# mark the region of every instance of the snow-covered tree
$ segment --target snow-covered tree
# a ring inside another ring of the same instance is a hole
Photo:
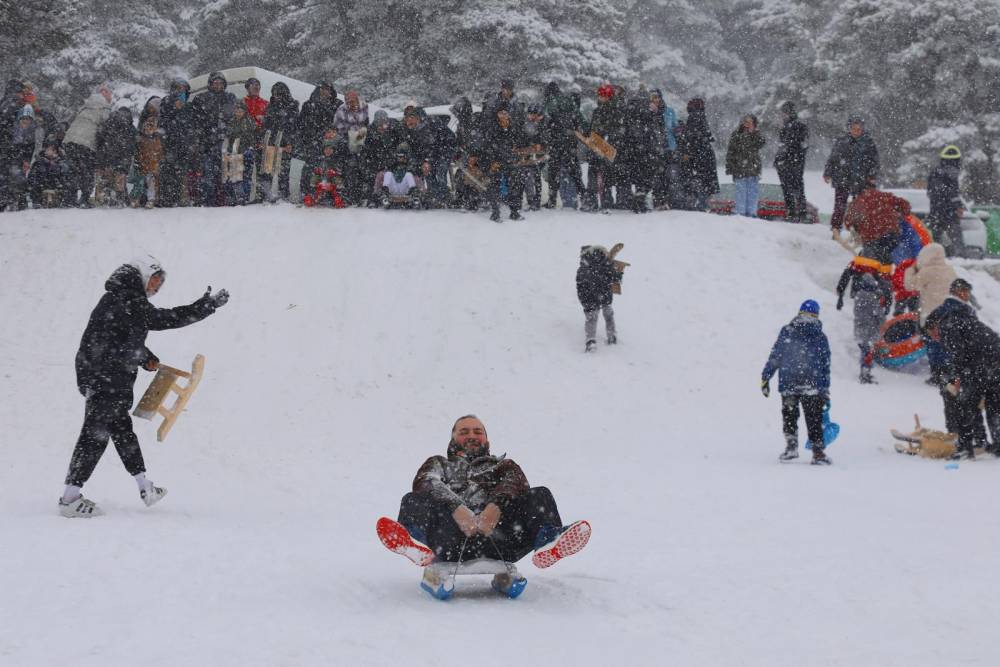
[[[703,97],[712,104],[745,111],[751,97],[744,63],[730,46],[742,39],[744,27],[736,24],[722,25],[716,14],[720,7],[711,3],[700,3],[689,0],[629,0],[627,11],[628,28],[625,34],[633,67],[637,70],[642,81],[652,87],[661,88],[668,99],[677,105],[693,97]]]
[[[875,133],[883,160],[883,178],[889,181],[917,173],[918,151],[930,164],[938,150],[925,152],[929,142],[943,136],[938,131],[952,127],[951,135],[968,144],[960,146],[967,155],[990,161],[995,173],[994,147],[1000,145],[996,124],[991,119],[1000,99],[1000,4],[993,0],[925,0],[917,4],[906,0],[842,0],[817,43],[817,56],[809,72],[797,78],[811,106],[817,110],[819,123],[830,135],[842,130],[848,113],[862,113]]]

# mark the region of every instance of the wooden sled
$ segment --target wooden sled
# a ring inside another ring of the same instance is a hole
[[[593,152],[609,162],[614,162],[617,155],[617,149],[606,141],[603,137],[592,131],[588,137],[584,135],[579,131],[574,132],[579,141],[583,143],[589,149]]]
[[[160,363],[156,375],[134,410],[133,415],[143,419],[152,420],[158,413],[165,418],[157,430],[157,441],[162,442],[169,432],[203,377],[204,356],[199,354],[193,359],[191,372],[183,371]],[[164,404],[171,390],[178,395],[170,408],[165,407]],[[178,384],[178,378],[187,378],[187,383],[183,387]]]
[[[617,254],[623,249],[624,244],[619,242],[614,245],[609,251],[608,256],[612,263],[616,271],[623,272],[626,267],[630,266],[630,263],[622,261],[616,259]],[[621,294],[621,282],[614,282],[611,287],[613,294]]]
[[[952,455],[955,451],[958,435],[924,428],[920,424],[919,416],[915,414],[915,430],[909,434],[904,434],[894,429],[890,430],[891,435],[901,442],[894,443],[895,451],[910,455],[918,455],[925,458],[944,459]]]
[[[488,181],[486,176],[479,170],[474,171],[467,166],[460,166],[455,169],[455,173],[460,176],[466,184],[481,193],[485,193],[488,188]]]

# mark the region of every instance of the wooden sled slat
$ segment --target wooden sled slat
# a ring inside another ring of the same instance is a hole
[[[135,416],[145,419],[153,419],[157,414],[164,418],[157,431],[157,441],[163,442],[201,380],[204,368],[204,356],[198,353],[192,363],[192,370],[188,372],[161,364],[152,382],[133,412]],[[169,408],[164,404],[170,392],[176,393],[176,398]],[[187,383],[182,387],[178,382],[178,378],[187,378]]]

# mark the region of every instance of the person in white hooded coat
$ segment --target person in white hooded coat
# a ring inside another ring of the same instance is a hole
[[[83,107],[68,128],[62,144],[71,167],[69,203],[74,206],[89,207],[89,199],[95,183],[96,143],[98,130],[111,114],[111,90],[102,85],[99,90],[86,99]]]
[[[931,243],[924,247],[918,254],[916,264],[909,268],[904,275],[904,288],[909,291],[915,291],[919,293],[919,302],[920,322],[922,326],[926,323],[927,317],[948,298],[950,286],[957,277],[955,271],[948,263],[944,246],[938,243]]]

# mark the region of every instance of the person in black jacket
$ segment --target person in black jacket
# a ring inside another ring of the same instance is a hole
[[[164,160],[160,170],[160,191],[157,204],[162,207],[170,207],[179,205],[188,201],[187,185],[187,174],[192,165],[192,145],[195,141],[193,106],[189,99],[190,86],[184,79],[175,79],[170,82],[168,95],[161,101],[159,126],[163,136]]]
[[[965,256],[966,252],[960,221],[963,213],[963,205],[959,183],[961,164],[961,153],[957,146],[948,145],[940,153],[940,164],[931,171],[927,183],[927,191],[930,203],[930,208],[927,219],[927,225],[934,238],[944,246],[948,256]]]
[[[100,205],[120,206],[125,204],[127,199],[126,188],[126,179],[136,152],[137,133],[132,120],[132,110],[127,107],[120,107],[99,127],[96,137],[96,166],[98,174],[95,201]],[[162,185],[163,166],[161,166],[161,183]]]
[[[522,127],[516,125],[507,103],[500,102],[496,107],[495,118],[486,124],[484,144],[481,159],[490,178],[490,184],[486,195],[491,205],[491,221],[500,222],[500,202],[502,181],[507,180],[507,203],[510,209],[510,220],[521,220],[520,209],[523,197],[524,185],[522,170],[516,166],[515,148],[523,142],[520,136],[523,131]]]
[[[46,141],[41,152],[32,164],[28,177],[28,188],[34,208],[56,208],[61,207],[71,189],[73,183],[72,172],[72,166],[61,147],[55,141]]]
[[[616,161],[619,167],[621,177],[618,183],[618,201],[636,213],[648,212],[647,195],[651,193],[657,168],[663,159],[664,129],[663,117],[657,105],[653,103],[648,92],[640,90],[629,98],[625,107],[624,124],[624,132]]]
[[[616,330],[612,303],[613,299],[612,284],[622,279],[622,273],[616,269],[606,248],[597,245],[581,246],[580,263],[576,276],[577,295],[585,315],[585,334],[586,338],[585,351],[590,352],[596,348],[596,338],[598,311],[604,316],[607,344],[612,345],[617,343]]]
[[[987,428],[994,444],[988,450],[1000,457],[1000,335],[979,320],[972,306],[972,285],[960,277],[951,283],[949,298],[928,317],[925,327],[931,336],[940,340],[948,359],[943,376],[945,387],[957,400],[957,413],[955,419],[959,436],[955,458],[974,458],[974,446],[982,440],[977,434],[981,414],[980,405],[985,407]]]
[[[299,158],[308,163],[317,158],[322,152],[322,147],[325,132],[334,127],[334,120],[338,109],[342,104],[333,85],[327,81],[321,81],[313,90],[309,99],[302,104],[298,117],[297,128],[298,139],[296,149]],[[310,176],[303,170],[300,182],[300,191],[305,192],[309,190]]]
[[[276,82],[271,89],[271,97],[264,115],[263,128],[265,133],[270,132],[269,143],[283,153],[280,157],[281,163],[278,175],[278,192],[269,191],[270,182],[265,178],[264,185],[268,198],[273,201],[279,198],[287,200],[289,196],[289,176],[290,162],[296,141],[298,127],[299,105],[292,97],[288,86],[282,82]]]
[[[60,513],[67,518],[88,518],[104,514],[96,504],[82,496],[81,489],[90,477],[111,438],[127,471],[136,479],[144,503],[149,506],[161,499],[166,492],[146,479],[144,462],[138,440],[133,430],[129,410],[133,401],[133,387],[139,366],[152,372],[159,366],[159,360],[145,345],[148,331],[183,327],[202,320],[227,303],[229,296],[225,289],[212,293],[210,287],[201,298],[189,305],[166,309],[157,308],[148,301],[163,285],[166,274],[158,260],[150,255],[116,269],[105,284],[106,292],[92,312],[77,353],[75,363],[78,388],[87,401],[84,423],[73,453],[65,482],[66,488],[59,502]]]
[[[848,133],[837,138],[825,166],[823,177],[825,182],[832,185],[835,190],[835,203],[831,221],[831,226],[834,239],[839,239],[849,197],[856,197],[864,190],[870,187],[874,187],[879,170],[879,158],[877,148],[872,138],[865,131],[865,123],[862,117],[855,115],[848,118]]]
[[[362,152],[362,161],[364,177],[370,189],[373,193],[369,198],[367,204],[369,208],[376,208],[380,206],[381,200],[375,193],[380,189],[383,173],[393,167],[396,161],[396,153],[402,137],[398,121],[391,120],[383,109],[375,112],[372,124],[367,134]]]
[[[585,190],[578,155],[578,140],[575,133],[582,128],[583,119],[576,102],[568,95],[563,95],[557,83],[553,81],[546,85],[543,110],[546,117],[546,128],[548,152],[547,180],[549,192],[545,207],[551,209],[556,208],[561,175],[565,169],[566,177],[572,181],[578,193],[582,194]]]
[[[624,129],[624,116],[614,87],[606,83],[597,89],[597,107],[593,110],[590,121],[589,132],[596,133],[616,148],[620,145]],[[612,187],[615,183],[615,174],[614,165],[593,152],[588,152],[587,196],[584,210],[612,209],[615,203],[612,197]]]
[[[808,128],[798,117],[794,104],[787,100],[780,108],[784,121],[779,132],[779,147],[774,159],[774,166],[777,171],[785,202],[786,220],[795,223],[808,222],[803,178],[808,142]]]
[[[202,169],[201,190],[201,197],[203,206],[224,206],[223,190],[221,181],[222,159],[222,147],[226,137],[229,123],[235,113],[237,101],[234,95],[226,91],[228,83],[221,71],[209,74],[208,91],[197,96],[192,103],[193,153],[199,155],[198,162]]]
[[[678,140],[678,153],[680,157],[682,171],[693,209],[699,211],[707,211],[710,196],[719,191],[718,173],[715,153],[713,148],[714,138],[707,124],[704,99],[694,98],[687,103],[688,116],[683,131]]]

